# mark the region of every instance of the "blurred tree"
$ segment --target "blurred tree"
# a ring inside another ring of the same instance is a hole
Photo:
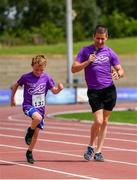
[[[122,37],[129,36],[137,35],[137,21],[134,19],[130,17],[128,17],[123,13],[118,13],[116,9],[110,16],[102,16],[102,19],[101,19],[103,23],[107,25],[109,28],[109,36],[113,38],[118,38]]]
[[[0,31],[2,32],[9,26],[10,22],[8,17],[9,13],[9,5],[7,0],[3,0],[2,4],[1,2],[0,5]]]
[[[111,15],[113,11],[117,10],[119,12],[123,13],[127,16],[133,17],[133,18],[137,19],[137,1],[135,0],[115,0],[110,2],[110,0],[96,0],[97,4],[101,9],[103,14]]]
[[[64,25],[65,17],[65,5],[64,0],[60,0],[60,3],[58,3],[58,0],[50,1],[52,0],[25,0],[27,1],[20,0],[24,2],[25,2],[23,9],[20,9],[20,6],[17,6],[17,11],[21,13],[18,13],[22,15],[22,20],[23,28],[39,27],[41,24],[47,21],[51,21],[58,26],[60,26]],[[20,4],[20,1],[18,1],[18,4]]]
[[[2,3],[0,3],[0,40],[2,36],[2,41],[3,43],[5,38],[6,40],[11,34],[13,45],[15,40],[18,43],[26,42],[31,43],[32,41],[32,36],[34,35],[38,37],[44,37],[44,40],[49,43],[54,42],[58,42],[65,38],[66,28],[66,0],[2,0]],[[137,35],[136,32],[137,14],[136,10],[137,6],[137,0],[116,0],[112,1],[108,0],[73,0],[73,9],[76,15],[73,21],[74,35],[74,40],[79,41],[90,37],[95,27],[98,23],[105,23],[112,31],[112,37],[124,37],[128,35],[132,36]],[[36,28],[39,34],[35,35]]]
[[[75,23],[77,26],[77,22],[79,22],[83,28],[84,32],[82,33],[84,33],[86,37],[90,37],[92,33],[92,32],[96,25],[97,25],[100,14],[100,8],[97,6],[96,1],[97,0],[84,0],[84,3],[83,0],[76,0],[78,1],[73,1],[73,7],[76,12],[77,15],[75,20],[74,23],[74,29],[75,27]]]

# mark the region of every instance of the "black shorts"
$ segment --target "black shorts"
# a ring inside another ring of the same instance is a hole
[[[90,89],[88,89],[87,94],[89,101],[89,103],[91,107],[93,113],[100,109],[104,109],[110,111],[112,111],[116,103],[117,96],[116,89],[114,85],[113,85],[111,86],[110,86],[106,88],[98,90]]]

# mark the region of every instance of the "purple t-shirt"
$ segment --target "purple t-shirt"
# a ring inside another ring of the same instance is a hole
[[[85,73],[85,78],[87,85],[89,89],[102,89],[107,87],[113,85],[113,82],[111,72],[111,66],[115,66],[119,64],[119,60],[115,52],[110,48],[106,46],[104,46],[104,47],[97,50],[96,51],[96,60],[92,63],[90,64],[84,69]],[[89,56],[94,53],[95,49],[95,46],[93,45],[89,45],[91,46],[87,46],[81,49],[77,56],[77,60],[80,62],[84,62],[84,61],[88,60]]]
[[[25,85],[24,86],[24,93],[23,110],[24,110],[29,107],[33,106],[34,107],[43,114],[44,114],[45,110],[45,98],[47,93],[49,89],[53,88],[55,85],[55,84],[52,78],[46,73],[42,73],[40,77],[35,76],[33,73],[34,72],[29,72],[29,73],[22,75],[20,79],[17,82],[19,86]]]

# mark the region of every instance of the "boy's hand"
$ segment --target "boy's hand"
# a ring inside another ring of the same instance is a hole
[[[15,100],[13,99],[11,99],[11,104],[10,102],[11,107],[16,106]]]
[[[51,90],[53,94],[57,94],[58,93],[64,88],[62,83],[59,83],[57,87],[53,87],[53,88],[49,90]]]
[[[59,83],[58,85],[58,89],[61,90],[64,88],[62,83]]]

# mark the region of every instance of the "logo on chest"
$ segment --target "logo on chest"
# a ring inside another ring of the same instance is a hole
[[[92,63],[95,64],[100,64],[105,63],[109,61],[109,57],[104,54],[103,56],[103,54],[98,56],[97,56],[96,60]]]
[[[30,87],[28,88],[28,92],[30,95],[39,94],[45,93],[46,88],[46,84],[44,83],[42,83],[38,85],[36,83],[34,86],[34,84]]]

